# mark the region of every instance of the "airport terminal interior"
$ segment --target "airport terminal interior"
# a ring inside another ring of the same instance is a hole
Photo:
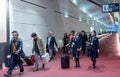
[[[0,77],[120,77],[120,0],[0,0]]]

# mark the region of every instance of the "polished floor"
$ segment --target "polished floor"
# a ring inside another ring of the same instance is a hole
[[[71,58],[70,64],[71,62],[70,67],[69,69],[61,69],[60,60],[60,54],[56,56],[56,58],[47,64],[46,63],[46,67],[43,71],[42,69],[36,72],[34,72],[32,71],[34,67],[35,66],[25,66],[25,74],[21,76],[19,74],[18,76],[19,70],[15,70],[13,73],[13,77],[104,77],[102,76],[107,77],[118,77],[120,76],[119,72],[120,74],[120,59],[118,58],[112,58],[105,56],[100,56],[97,60],[97,67],[98,68],[94,69],[88,67],[92,64],[91,63],[90,59],[86,56],[82,56],[80,57],[81,67],[79,68],[75,68],[74,66],[74,62]],[[0,73],[1,75],[0,77],[4,77],[3,74],[6,70],[5,70]],[[41,66],[41,61],[40,64]]]

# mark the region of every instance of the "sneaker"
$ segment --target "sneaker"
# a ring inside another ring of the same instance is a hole
[[[14,70],[17,70],[18,68],[19,67],[14,67]]]
[[[5,73],[7,74],[4,74],[5,77],[12,77],[12,75]]]
[[[36,69],[34,69],[33,72],[35,72],[39,70],[38,68]]]

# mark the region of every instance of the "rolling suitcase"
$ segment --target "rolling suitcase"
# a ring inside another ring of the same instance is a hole
[[[61,58],[61,68],[64,69],[71,67],[70,66],[70,57],[67,55],[62,55]]]

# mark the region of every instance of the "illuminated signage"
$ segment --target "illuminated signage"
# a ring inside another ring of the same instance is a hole
[[[113,3],[109,4],[103,4],[102,7],[102,11],[103,13],[114,12],[119,12],[120,10],[120,4],[118,3]]]

